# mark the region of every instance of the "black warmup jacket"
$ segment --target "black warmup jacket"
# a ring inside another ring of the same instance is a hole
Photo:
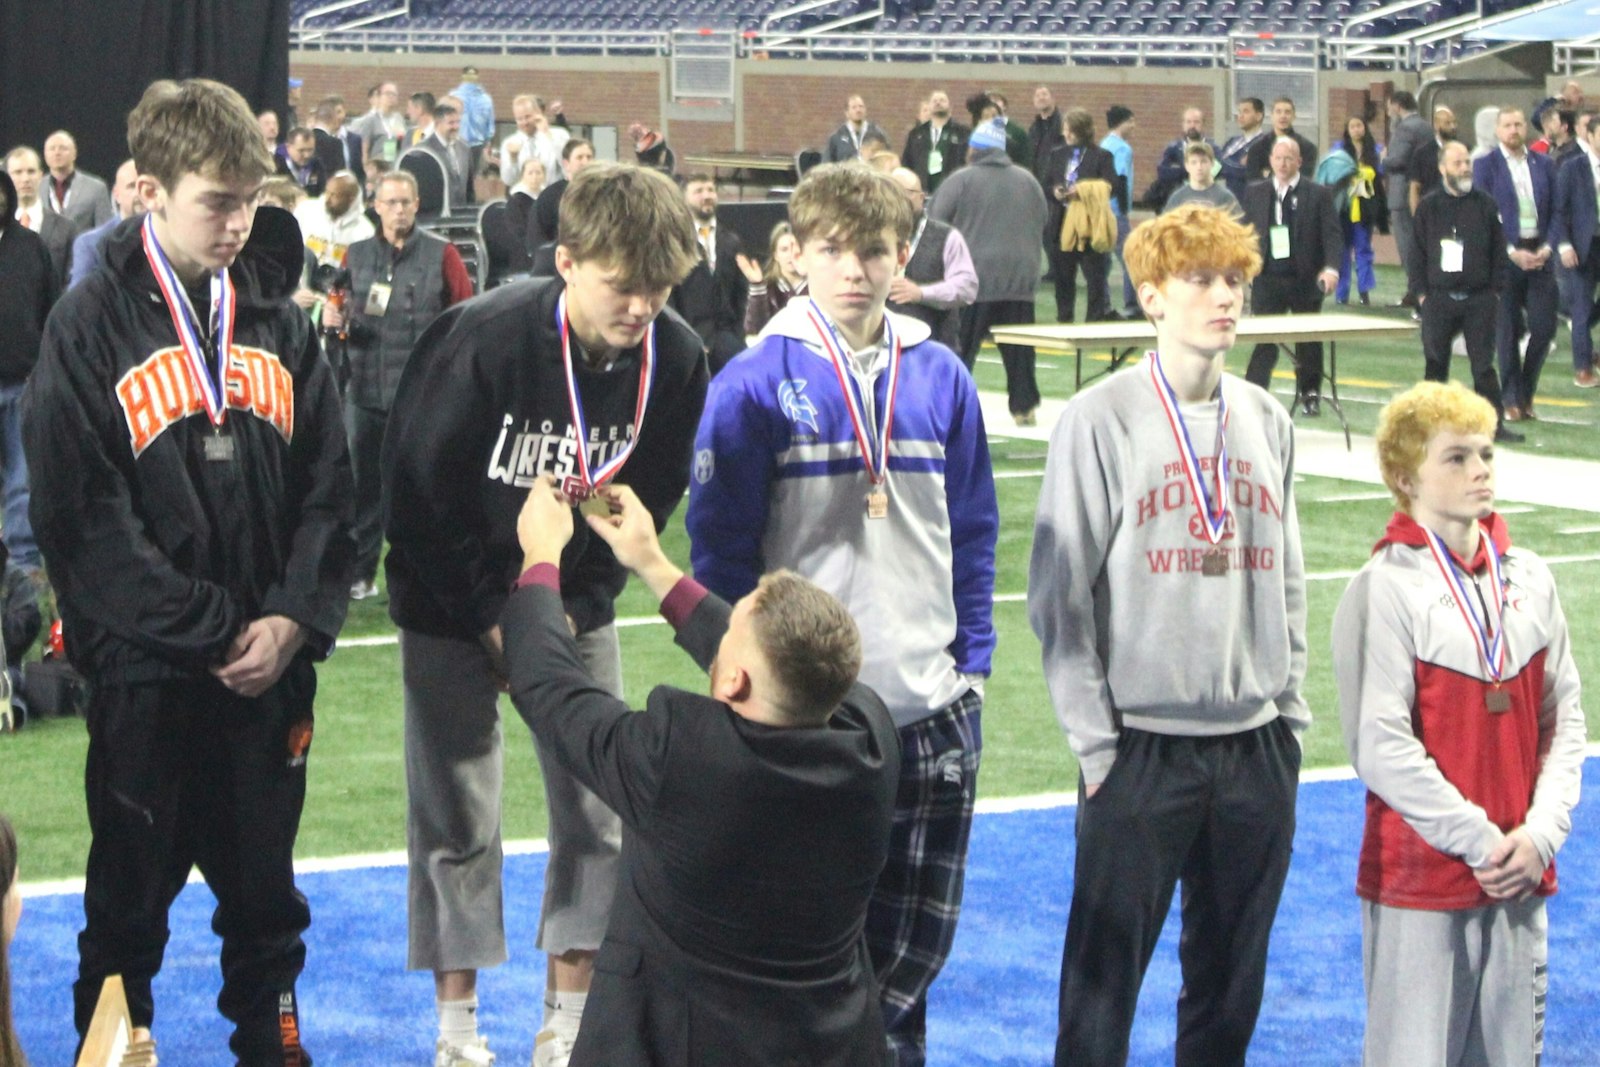
[[[303,244],[291,214],[263,206],[247,244],[230,271],[237,290],[237,322],[224,382],[234,459],[220,463],[205,458],[204,441],[213,431],[140,241],[140,220],[126,220],[106,238],[104,266],[62,297],[47,320],[42,351],[23,398],[23,432],[32,490],[30,515],[60,606],[69,658],[95,680],[126,683],[194,677],[218,662],[244,623],[267,614],[287,615],[310,630],[306,654],[326,654],[345,619],[354,552],[350,531],[353,484],[335,384],[306,315],[288,301],[300,278]]]
[[[424,332],[405,370],[390,415],[382,452],[384,529],[391,548],[385,560],[391,617],[404,630],[471,641],[495,626],[522,562],[515,522],[531,485],[545,473],[564,479],[579,474],[555,308],[565,283],[558,279],[536,279],[506,285],[447,309]],[[613,480],[634,489],[661,529],[687,488],[693,439],[704,402],[708,374],[699,336],[669,308],[656,319],[657,369],[638,445]],[[586,369],[575,347],[576,373],[590,435],[588,450],[592,470],[617,453],[632,433],[639,378],[640,348],[625,353],[606,372]],[[561,560],[565,608],[581,634],[610,623],[627,573],[581,520]]]
[[[0,213],[0,384],[16,384],[26,379],[37,361],[44,323],[59,293],[59,284],[49,252],[42,239],[15,219],[14,212],[17,198],[11,178],[0,169],[0,197],[8,207]]]

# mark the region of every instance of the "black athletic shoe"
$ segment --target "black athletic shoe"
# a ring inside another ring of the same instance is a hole
[[[1526,435],[1510,429],[1502,423],[1497,426],[1494,436],[1494,440],[1499,443],[1517,444],[1526,441]]]

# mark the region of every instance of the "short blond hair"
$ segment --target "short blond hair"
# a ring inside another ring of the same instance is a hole
[[[671,288],[684,280],[699,261],[700,251],[692,215],[678,187],[661,172],[631,164],[592,163],[571,180],[561,200],[557,242],[578,262],[592,261],[616,272],[615,284],[620,291],[630,292]]]
[[[1498,415],[1490,403],[1458,382],[1445,383],[1424,381],[1397,395],[1381,411],[1376,432],[1376,448],[1381,475],[1401,511],[1410,512],[1411,498],[1400,486],[1401,477],[1414,477],[1426,458],[1428,443],[1441,429],[1464,434],[1475,433],[1492,437],[1498,424]]]
[[[779,690],[770,701],[795,726],[811,726],[824,724],[855,682],[862,663],[862,644],[856,623],[840,601],[820,587],[790,570],[778,570],[762,576],[754,592],[750,616],[754,635]]]
[[[789,218],[797,241],[803,245],[812,239],[835,237],[848,246],[855,247],[879,238],[885,229],[892,229],[900,246],[909,244],[913,225],[912,213],[905,194],[888,175],[857,163],[821,164],[811,169],[796,188],[789,201]]]
[[[140,174],[153,175],[170,193],[185,174],[191,173],[217,181],[259,181],[275,172],[274,159],[265,146],[258,123],[242,96],[229,86],[207,79],[191,79],[183,81],[161,80],[151,84],[128,117],[128,146]]]
[[[1230,212],[1206,204],[1192,203],[1182,205],[1135,228],[1126,240],[1123,253],[1125,267],[1135,286],[1148,282],[1158,287],[1170,278],[1201,269],[1240,270],[1248,281],[1259,273],[1262,265],[1257,234],[1250,226],[1236,220]]]

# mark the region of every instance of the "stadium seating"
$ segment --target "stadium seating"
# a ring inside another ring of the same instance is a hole
[[[887,0],[883,17],[855,29],[874,33],[964,35],[985,33],[1143,37],[1274,33],[1342,36],[1350,20],[1381,7],[1387,0]],[[771,14],[788,6],[793,0],[413,0],[410,17],[380,22],[380,28],[413,30],[622,31],[655,32],[703,28],[755,30]],[[1351,27],[1351,35],[1380,38],[1477,9],[1478,0],[1438,0],[1400,15]],[[839,0],[822,8],[783,20],[782,30],[801,30],[876,6],[861,0]],[[376,1],[311,21],[309,28],[330,27],[392,6],[392,0]],[[1485,15],[1529,4],[1532,0],[1484,0]],[[295,27],[318,0],[294,0],[291,16]]]

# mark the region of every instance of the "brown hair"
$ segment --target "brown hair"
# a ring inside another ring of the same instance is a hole
[[[796,188],[789,201],[789,218],[797,241],[803,245],[811,239],[835,237],[852,248],[878,238],[885,229],[893,229],[900,246],[909,243],[913,225],[912,213],[904,192],[883,172],[853,163],[819,165],[810,170]]]
[[[1380,413],[1375,442],[1381,475],[1402,511],[1410,512],[1411,498],[1399,485],[1401,477],[1414,477],[1426,458],[1428,441],[1441,430],[1493,436],[1497,423],[1496,411],[1488,402],[1459,383],[1422,382],[1395,397]]]
[[[754,634],[781,693],[773,703],[793,725],[814,726],[824,724],[857,678],[863,657],[859,629],[841,602],[815,584],[789,570],[778,570],[760,578],[750,610]]]
[[[1063,118],[1065,130],[1070,133],[1076,145],[1082,147],[1093,144],[1095,130],[1093,116],[1087,109],[1076,107],[1067,111]]]
[[[233,89],[219,82],[203,79],[179,81],[163,80],[151,84],[128,117],[128,144],[139,173],[152,175],[171,193],[185,174],[191,173],[222,181],[255,181],[272,174],[275,168],[256,121],[244,99]]]
[[[273,177],[263,183],[257,194],[259,202],[272,204],[291,211],[305,198],[304,190],[289,177]]]
[[[1210,161],[1215,162],[1215,156],[1211,146],[1203,141],[1189,143],[1185,148],[1184,153],[1185,160],[1191,156],[1201,156]]]
[[[774,226],[770,233],[768,245],[768,261],[763,273],[766,283],[770,286],[776,286],[783,276],[776,253],[779,240],[784,236],[793,237],[793,227],[786,221],[781,221]]]
[[[0,935],[0,1067],[26,1067],[26,1061],[14,1028],[12,1007],[9,959],[9,949],[4,937]],[[18,866],[18,846],[14,829],[4,815],[0,815],[0,910],[4,909],[4,902],[12,889]]]
[[[582,170],[569,184],[561,201],[557,241],[577,262],[594,261],[616,270],[615,287],[622,292],[631,292],[669,288],[681,282],[699,261],[700,253],[695,226],[686,201],[673,181],[658,171],[629,164],[595,163]]]
[[[1128,273],[1135,286],[1148,282],[1159,287],[1170,278],[1198,269],[1240,270],[1247,281],[1258,274],[1262,265],[1257,234],[1249,225],[1237,221],[1230,212],[1205,204],[1191,203],[1182,205],[1135,228],[1127,239],[1124,249],[1124,261]]]

